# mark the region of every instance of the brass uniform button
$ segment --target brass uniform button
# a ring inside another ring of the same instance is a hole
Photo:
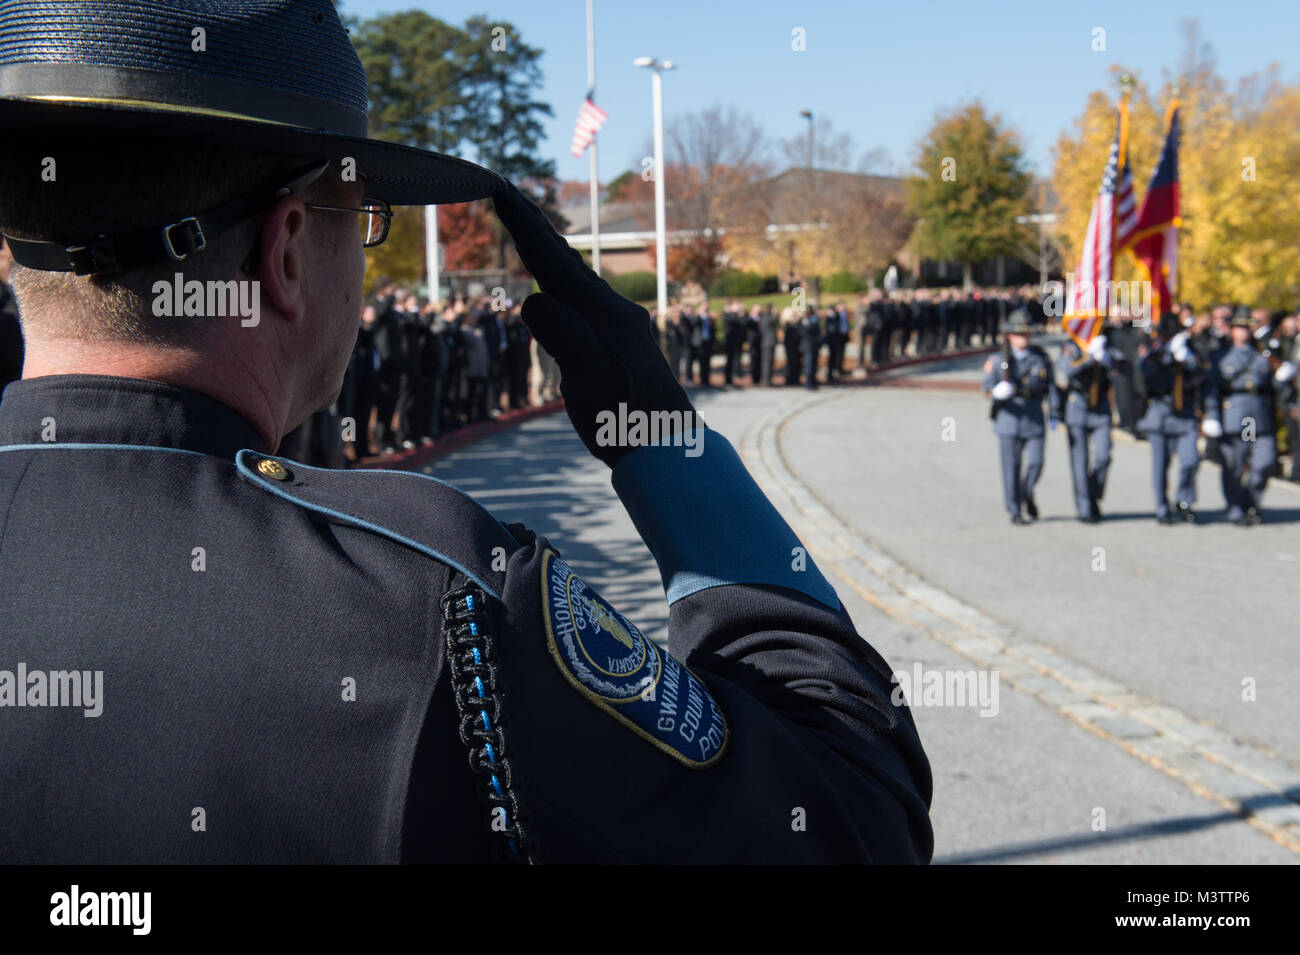
[[[289,472],[277,461],[270,459],[261,459],[257,465],[257,471],[262,475],[268,478],[279,481],[284,481],[289,479]]]

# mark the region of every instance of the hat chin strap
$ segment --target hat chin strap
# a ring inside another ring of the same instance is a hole
[[[23,267],[41,271],[72,272],[78,275],[107,275],[120,273],[165,260],[180,262],[205,250],[210,239],[246,221],[279,199],[300,192],[323,174],[329,163],[323,160],[294,172],[289,182],[265,187],[195,215],[183,217],[160,228],[115,236],[101,235],[91,240],[75,243],[22,239],[4,235],[15,261]]]

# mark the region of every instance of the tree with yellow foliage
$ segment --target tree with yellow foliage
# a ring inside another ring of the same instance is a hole
[[[1242,80],[1232,91],[1217,72],[1209,49],[1199,44],[1195,27],[1190,25],[1179,77],[1181,235],[1178,299],[1202,307],[1222,301],[1272,309],[1294,308],[1300,295],[1300,192],[1295,189],[1294,172],[1300,169],[1300,87],[1283,85],[1275,68]],[[1075,269],[1091,209],[1115,132],[1116,100],[1099,90],[1091,95],[1083,112],[1056,143],[1053,185],[1061,205],[1060,236],[1067,270]],[[1134,71],[1116,65],[1115,76],[1128,72],[1136,78],[1132,93],[1128,144],[1139,203],[1143,197],[1166,134],[1162,121],[1176,82],[1167,79],[1155,95]],[[1144,280],[1146,274],[1127,251],[1115,259],[1115,281]]]

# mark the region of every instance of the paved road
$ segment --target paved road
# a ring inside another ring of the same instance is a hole
[[[996,455],[983,399],[974,391],[851,386],[810,393],[789,388],[697,394],[701,413],[740,449],[752,471],[837,587],[860,630],[899,671],[999,673],[996,716],[982,716],[975,706],[920,706],[913,710],[935,772],[936,862],[1300,862],[1300,702],[1292,693],[1300,670],[1294,594],[1300,571],[1300,493],[1277,486],[1265,501],[1270,523],[1247,531],[1222,522],[1217,470],[1205,468],[1200,478],[1205,525],[1163,528],[1151,520],[1145,445],[1118,441],[1104,525],[1074,522],[1062,434],[1052,434],[1039,499],[1044,518],[1034,527],[1011,527],[1000,509]],[[438,462],[430,472],[474,494],[504,520],[520,520],[552,539],[575,567],[652,636],[665,638],[666,612],[655,566],[610,489],[606,468],[588,457],[561,414],[532,421]],[[976,374],[978,360],[926,367],[923,377],[961,386]],[[1254,680],[1255,702],[1242,701],[1246,679]],[[955,426],[955,440],[943,441],[944,418]]]

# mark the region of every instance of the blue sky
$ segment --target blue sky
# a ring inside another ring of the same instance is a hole
[[[1089,0],[1085,4],[1063,0],[802,0],[596,0],[597,102],[611,115],[600,136],[600,175],[604,181],[639,163],[650,137],[650,72],[631,66],[642,55],[674,60],[680,69],[665,75],[665,118],[722,102],[751,113],[775,140],[803,134],[807,126],[798,111],[810,109],[853,137],[857,155],[881,148],[900,169],[911,160],[914,145],[939,111],[978,98],[1021,132],[1031,165],[1039,174],[1050,171],[1052,144],[1081,110],[1090,91],[1108,87],[1108,66],[1122,62],[1155,86],[1176,67],[1184,44],[1180,21],[1196,19],[1225,76],[1233,80],[1278,63],[1287,82],[1300,79],[1292,49],[1300,40],[1300,2],[1281,0],[1180,0]],[[343,0],[343,12],[362,17],[415,7],[454,23],[478,13],[516,23],[528,43],[544,49],[542,97],[555,111],[545,149],[563,179],[587,179],[589,160],[568,154],[573,123],[586,86],[585,0],[441,0],[437,3]],[[791,51],[792,29],[805,29],[807,51]],[[1106,52],[1090,49],[1096,26],[1106,30]]]

